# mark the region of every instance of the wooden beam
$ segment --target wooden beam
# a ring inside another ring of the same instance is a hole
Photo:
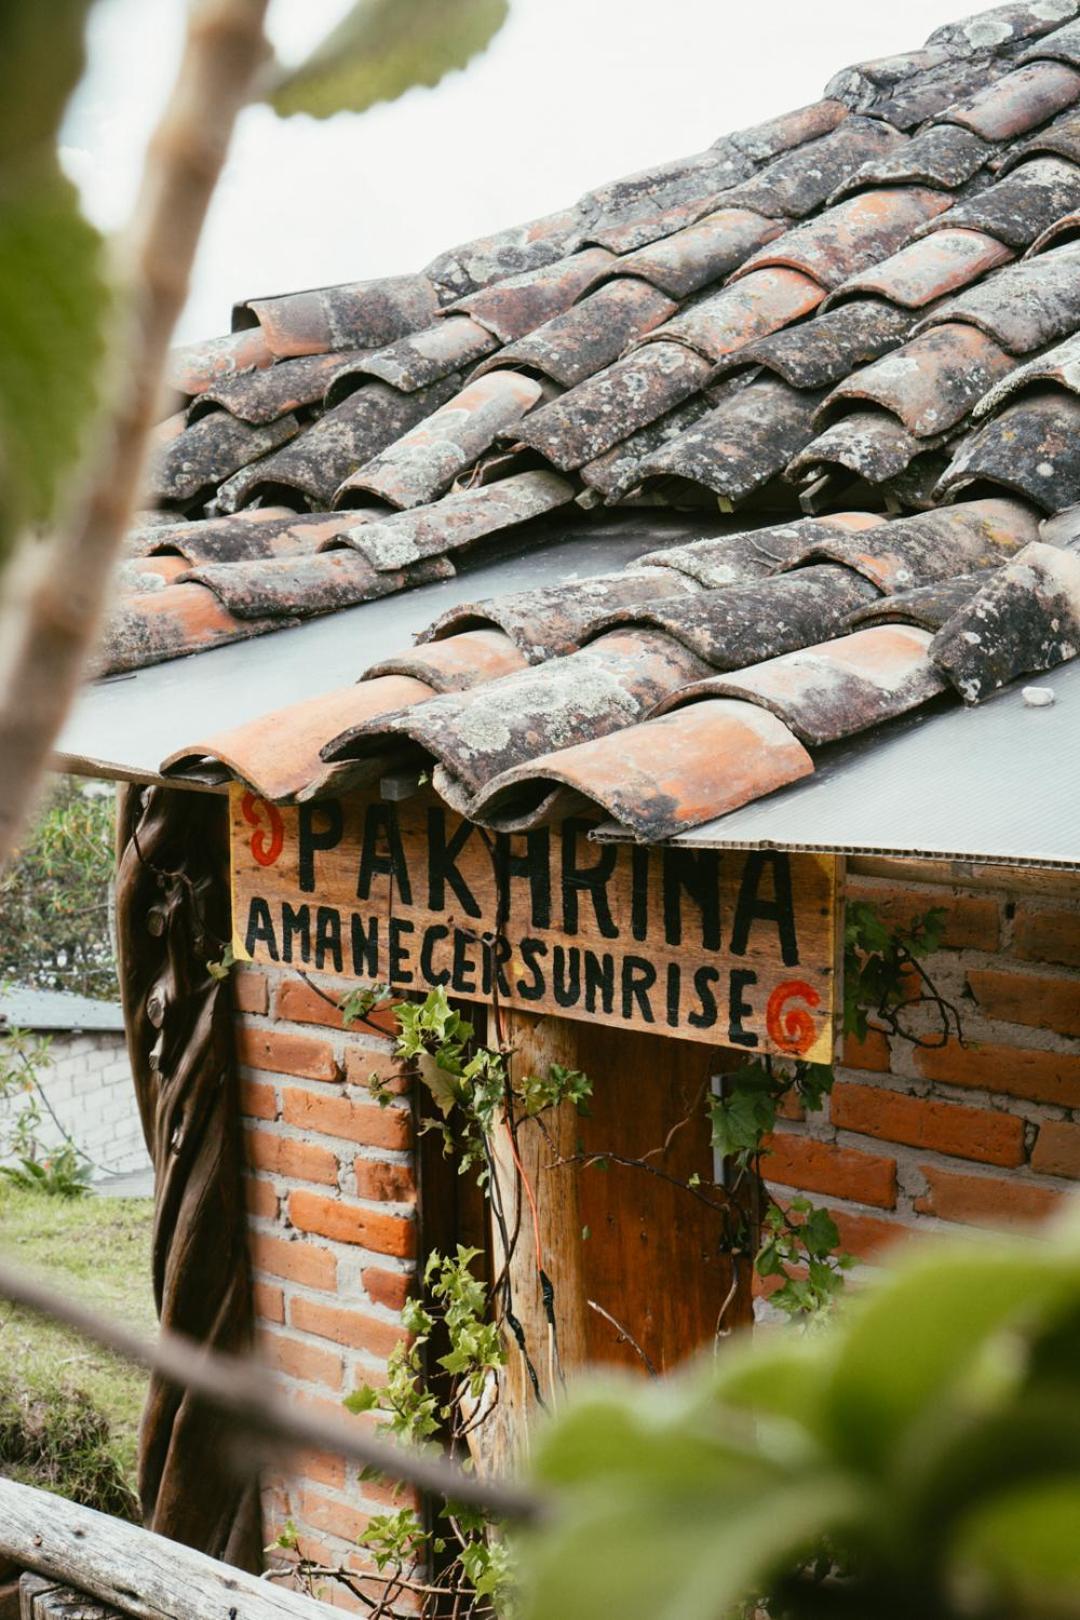
[[[75,1587],[100,1602],[142,1620],[216,1620],[326,1620],[325,1604],[244,1572],[156,1534],[45,1492],[0,1477],[0,1554],[23,1567]]]
[[[518,1234],[509,1265],[513,1308],[546,1406],[559,1405],[564,1385],[588,1366],[616,1365],[642,1374],[667,1371],[714,1341],[718,1329],[748,1324],[752,1317],[749,1264],[730,1255],[723,1191],[711,1191],[714,1167],[706,1107],[710,1078],[725,1056],[699,1044],[504,1010],[502,1035],[513,1048],[513,1074],[546,1073],[552,1063],[581,1069],[594,1084],[588,1117],[566,1104],[539,1126],[529,1121],[517,1129],[517,1156],[536,1203],[536,1222],[504,1129],[495,1138],[495,1181],[507,1229]],[[528,1366],[508,1333],[508,1365],[491,1461],[504,1465],[528,1452],[528,1428],[540,1410]],[[541,1266],[551,1285],[557,1342],[553,1347],[540,1277]],[[492,1235],[497,1274],[505,1256],[498,1222]],[[604,1155],[603,1163],[582,1164],[581,1156]],[[697,1175],[705,1185],[695,1190],[685,1185]]]

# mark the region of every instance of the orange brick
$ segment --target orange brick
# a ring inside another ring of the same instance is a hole
[[[264,1321],[283,1324],[285,1320],[284,1299],[283,1291],[280,1287],[256,1281],[253,1285],[253,1306],[256,1317]]]
[[[269,1334],[262,1337],[260,1346],[263,1357],[272,1366],[291,1377],[337,1389],[342,1388],[343,1376],[342,1358],[332,1351],[309,1345],[283,1334]]]
[[[248,1162],[255,1169],[267,1171],[299,1180],[314,1181],[336,1186],[338,1176],[338,1160],[330,1148],[266,1131],[250,1130],[245,1133],[245,1149]]]
[[[234,970],[232,977],[233,1003],[237,1011],[261,1015],[267,1013],[269,999],[267,978],[263,974],[246,970]]]
[[[362,1198],[388,1202],[416,1202],[416,1183],[414,1171],[411,1166],[361,1158],[357,1158],[354,1164],[357,1194]]]
[[[403,1071],[400,1060],[389,1050],[385,1052],[357,1043],[348,1045],[345,1052],[346,1080],[350,1085],[367,1090],[372,1076],[376,1076],[382,1086],[396,1096],[408,1095],[412,1087],[412,1077]]]
[[[1024,1161],[1024,1123],[1019,1116],[917,1097],[887,1088],[838,1082],[830,1097],[830,1118],[837,1127],[884,1140],[932,1150],[957,1157],[1005,1166],[1016,1166]]]
[[[1023,904],[1017,911],[1012,948],[1013,954],[1022,959],[1080,967],[1080,909],[1042,909]]]
[[[1080,979],[1009,972],[989,968],[968,970],[968,984],[986,1017],[1054,1031],[1069,1036],[1080,1036]]]
[[[361,1279],[365,1290],[372,1302],[400,1311],[412,1290],[415,1280],[411,1274],[391,1271],[381,1268],[369,1267],[362,1270]]]
[[[959,1173],[924,1164],[921,1169],[927,1178],[928,1192],[916,1200],[915,1207],[921,1213],[931,1214],[950,1221],[1009,1229],[1026,1226],[1050,1216],[1061,1206],[1064,1194],[1013,1177],[1008,1179]]]
[[[351,1348],[367,1351],[376,1356],[385,1357],[407,1336],[400,1327],[352,1311],[297,1297],[290,1302],[290,1321],[294,1327]]]
[[[341,1078],[331,1043],[279,1030],[266,1030],[243,1025],[237,1030],[237,1050],[239,1061],[249,1067],[311,1079],[331,1081]]]
[[[286,978],[279,983],[275,999],[275,1015],[279,1020],[315,1024],[338,1030],[343,1027],[342,1016],[336,1004],[340,992],[330,991],[321,994],[310,984],[299,978]]]
[[[301,1493],[300,1516],[307,1525],[324,1532],[354,1542],[363,1536],[369,1521],[369,1516],[352,1507],[311,1491],[305,1490]]]
[[[383,1108],[373,1102],[357,1102],[343,1095],[311,1092],[296,1088],[285,1088],[282,1098],[284,1122],[329,1136],[341,1138],[375,1148],[398,1150],[407,1149],[412,1143],[412,1119],[409,1110],[393,1105]]]
[[[1031,1160],[1033,1169],[1049,1174],[1080,1180],[1080,1126],[1064,1122],[1046,1122],[1041,1125]]]
[[[953,895],[944,890],[923,891],[872,885],[853,880],[847,884],[847,899],[870,903],[886,924],[907,927],[931,910],[940,909],[946,912],[942,942],[948,948],[993,951],[998,947],[1000,935],[998,904],[994,898],[969,895]]]
[[[852,1254],[861,1260],[870,1260],[899,1243],[909,1240],[913,1236],[912,1228],[897,1220],[890,1220],[833,1208],[828,1211],[839,1229],[841,1249]]]
[[[1060,1105],[1067,1108],[1080,1107],[1080,1056],[994,1044],[969,1043],[964,1046],[952,1041],[941,1048],[914,1048],[912,1056],[916,1069],[927,1079]]]
[[[775,1133],[766,1139],[768,1155],[763,1164],[763,1173],[767,1181],[834,1196],[877,1207],[893,1208],[896,1201],[896,1166],[892,1159],[839,1147],[790,1132]]]
[[[300,1240],[291,1241],[256,1233],[251,1240],[252,1262],[256,1269],[269,1272],[274,1275],[315,1289],[334,1290],[337,1283],[337,1261],[330,1251]]]
[[[408,1218],[359,1207],[303,1190],[291,1192],[289,1199],[289,1214],[294,1225],[300,1229],[345,1243],[354,1244],[399,1258],[413,1258],[416,1245],[415,1223]]]
[[[844,1067],[877,1072],[889,1072],[891,1057],[888,1039],[882,1031],[870,1029],[861,1041],[853,1034],[846,1034],[843,1043],[843,1055],[840,1061]]]
[[[344,1463],[338,1455],[327,1453],[304,1453],[297,1460],[296,1472],[304,1479],[312,1480],[336,1489],[344,1489],[346,1481],[346,1471]]]
[[[277,1115],[278,1108],[275,1090],[271,1085],[252,1081],[242,1081],[240,1085],[240,1105],[242,1113],[249,1117],[264,1119],[274,1119]]]
[[[245,1195],[249,1212],[256,1216],[267,1218],[275,1218],[279,1211],[278,1196],[271,1183],[258,1178],[248,1176],[246,1180]]]

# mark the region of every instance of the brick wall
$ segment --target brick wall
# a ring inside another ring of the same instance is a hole
[[[92,1162],[92,1179],[99,1180],[106,1174],[126,1174],[150,1169],[123,1033],[100,1031],[83,1033],[52,1032],[47,1063],[39,1073],[40,1084],[63,1129]],[[63,1134],[42,1103],[39,1139],[46,1149],[63,1144]],[[22,1095],[0,1101],[0,1132],[4,1131],[25,1103]]]
[[[961,1011],[966,1044],[925,1051],[877,1036],[848,1046],[832,1099],[819,1115],[782,1121],[772,1142],[771,1178],[780,1197],[804,1188],[835,1212],[846,1246],[866,1260],[912,1229],[988,1221],[1007,1226],[1049,1214],[1080,1179],[1080,879],[993,871],[958,879],[946,866],[864,861],[849,865],[848,894],[874,902],[885,917],[905,918],[942,905],[949,913],[943,948],[927,964],[934,979]],[[360,1382],[377,1382],[400,1331],[399,1311],[413,1276],[419,1246],[410,1106],[403,1096],[381,1110],[366,1091],[369,1073],[390,1074],[389,1041],[377,1032],[342,1031],[334,1006],[292,972],[244,970],[234,976],[248,1161],[252,1252],[262,1344],[291,1399],[318,1404],[344,1422],[371,1422],[344,1414],[340,1399]],[[306,1555],[359,1567],[352,1545],[371,1512],[386,1509],[388,1496],[332,1457],[311,1457],[291,1479],[269,1480],[266,1501],[270,1536],[291,1517]],[[347,985],[321,977],[312,981],[336,1002]]]
[[[383,1381],[386,1357],[401,1336],[399,1313],[414,1275],[417,1248],[416,1185],[412,1159],[413,1121],[407,1097],[382,1108],[371,1099],[366,1083],[373,1071],[386,1079],[392,1072],[389,1041],[362,1025],[344,1032],[334,1004],[350,985],[319,976],[307,983],[293,973],[244,969],[233,977],[248,1168],[248,1199],[256,1307],[263,1355],[277,1371],[291,1399],[320,1408],[343,1423],[371,1423],[371,1418],[349,1417],[340,1402],[356,1386]],[[289,1479],[269,1478],[265,1495],[268,1540],[292,1519],[305,1557],[361,1569],[353,1546],[370,1513],[386,1511],[390,1498],[380,1485],[360,1482],[356,1467],[329,1456],[310,1456]],[[341,1606],[356,1607],[341,1588],[324,1595]],[[392,1028],[392,1015],[382,1013],[380,1028]]]
[[[848,1039],[833,1094],[820,1113],[780,1122],[765,1166],[778,1197],[803,1189],[832,1210],[850,1252],[867,1260],[914,1228],[944,1228],[954,1223],[1018,1227],[1053,1213],[1080,1179],[1080,880],[1074,875],[971,868],[964,875],[944,864],[855,859],[848,864],[847,897],[873,903],[883,918],[902,922],[938,906],[948,913],[942,948],[924,964],[937,986],[959,1011],[965,1039],[935,1050],[872,1034],[861,1044]],[[924,1026],[927,1036],[937,1025],[928,1015]]]

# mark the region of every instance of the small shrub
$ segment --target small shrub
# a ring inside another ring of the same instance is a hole
[[[25,1484],[49,1490],[77,1503],[132,1522],[140,1520],[139,1502],[127,1483],[114,1449],[108,1418],[85,1392],[67,1388],[55,1380],[35,1388],[23,1387],[11,1377],[0,1377],[0,1473]]]

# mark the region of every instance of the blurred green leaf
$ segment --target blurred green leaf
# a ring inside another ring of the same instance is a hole
[[[362,112],[378,102],[394,100],[414,86],[436,86],[448,72],[465,67],[492,39],[508,16],[508,0],[360,0],[303,64],[281,76],[266,98],[279,114],[307,113],[322,118],[343,110]]]
[[[84,428],[97,400],[99,372],[104,353],[104,322],[108,303],[101,238],[79,212],[75,188],[55,170],[7,192],[0,215],[0,558],[21,526],[46,522],[56,510],[59,487],[82,447]]]
[[[974,1513],[959,1530],[954,1566],[958,1592],[995,1603],[1000,1613],[1022,1614],[1026,1617],[1076,1615],[1080,1610],[1080,1471],[1008,1491]]]
[[[1055,1250],[999,1240],[992,1246],[934,1251],[900,1271],[889,1286],[864,1298],[849,1319],[848,1330],[834,1358],[825,1407],[838,1448],[861,1467],[880,1468],[903,1439],[904,1431],[930,1403],[947,1401],[951,1389],[971,1377],[990,1336],[1010,1324],[1029,1327],[1047,1323],[1074,1302],[1080,1282],[1080,1261]]]
[[[67,102],[82,73],[85,60],[84,27],[91,0],[51,0],[47,6],[9,1],[0,6],[0,60],[4,65],[4,94],[0,101],[0,171],[27,161],[36,161],[56,135]]]

